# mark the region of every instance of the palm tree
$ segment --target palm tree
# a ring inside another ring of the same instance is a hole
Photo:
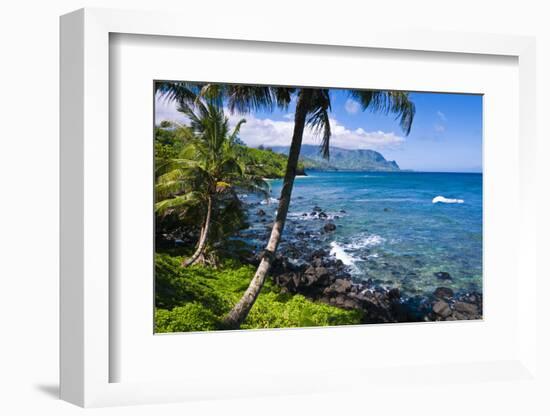
[[[169,99],[185,102],[195,95],[203,96],[221,101],[226,99],[229,110],[243,113],[259,109],[271,109],[275,106],[286,109],[293,95],[297,97],[294,118],[294,129],[276,217],[269,239],[256,272],[243,296],[223,320],[228,328],[238,328],[247,316],[262,288],[271,266],[284,228],[289,206],[300,153],[304,130],[307,125],[321,137],[320,151],[325,158],[329,158],[331,131],[329,117],[331,106],[330,90],[323,88],[296,88],[211,84],[194,84],[175,82],[165,82],[158,85],[158,91]],[[360,103],[362,110],[380,111],[386,114],[394,114],[405,134],[409,135],[416,108],[405,91],[348,90],[349,95]]]
[[[181,103],[178,109],[188,117],[195,139],[188,141],[181,151],[177,159],[171,159],[157,168],[156,200],[156,212],[161,215],[174,210],[187,210],[193,207],[202,211],[202,221],[200,235],[195,252],[181,264],[185,267],[189,266],[202,258],[208,241],[216,205],[224,199],[237,199],[237,189],[244,189],[267,194],[268,185],[264,180],[247,171],[241,158],[236,140],[241,126],[246,121],[242,118],[230,133],[229,122],[222,109],[212,102],[206,103],[200,100],[195,100],[192,106],[186,103]]]

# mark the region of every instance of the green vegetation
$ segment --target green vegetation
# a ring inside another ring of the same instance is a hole
[[[270,148],[250,148],[236,140],[236,146],[239,150],[240,155],[247,166],[253,167],[257,175],[270,179],[282,179],[285,173],[287,161],[287,156],[274,151]],[[176,158],[186,144],[193,139],[193,133],[189,127],[172,123],[165,122],[155,128],[155,157],[157,166],[171,159]],[[300,162],[298,166],[297,174],[304,175],[304,164]]]
[[[238,301],[247,287],[255,267],[248,265],[242,265],[233,260],[225,260],[222,267],[216,269],[198,265],[186,268],[180,267],[181,258],[164,254],[157,254],[155,263],[156,269],[156,295],[155,332],[178,332],[223,329],[222,319]],[[357,310],[346,310],[309,300],[301,295],[282,294],[271,281],[267,281],[247,318],[240,327],[244,329],[261,328],[276,328],[357,324],[361,323],[361,312]]]
[[[264,178],[274,179],[283,178],[285,173],[287,162],[287,156],[275,152],[271,149],[255,148],[249,148],[245,146],[242,146],[242,150],[244,154],[244,157],[250,165],[255,165],[260,175],[261,174]],[[304,165],[300,163],[297,170],[297,175],[304,175]]]
[[[250,192],[263,193],[267,198],[269,186],[258,172],[243,156],[241,149],[236,143],[240,128],[247,120],[241,119],[230,133],[229,122],[222,109],[213,103],[196,100],[193,107],[183,104],[178,109],[190,119],[191,136],[178,141],[178,146],[171,146],[176,153],[175,157],[165,148],[163,158],[156,166],[155,203],[156,214],[161,217],[174,214],[191,217],[200,225],[200,233],[195,252],[181,264],[186,267],[198,261],[203,263],[207,261],[206,252],[211,240],[210,235],[213,223],[217,221],[222,227],[229,220],[235,220],[235,226],[229,229],[239,228],[240,218],[231,215],[236,211],[241,211],[238,191],[245,190]],[[215,243],[222,238],[224,233],[218,233]]]
[[[184,104],[178,109],[189,118],[189,126],[173,122],[164,121],[155,127],[155,188],[156,238],[157,247],[171,247],[177,239],[196,247],[181,264],[186,267],[196,262],[217,265],[219,252],[227,238],[248,226],[243,206],[238,197],[239,192],[259,193],[268,196],[269,186],[264,178],[281,178],[286,170],[286,157],[267,149],[248,148],[238,138],[240,126],[245,122],[244,118],[230,132],[228,120],[221,109],[214,104],[198,100],[191,106]]]
[[[179,332],[224,329],[223,318],[238,301],[247,287],[254,272],[254,266],[240,264],[232,259],[245,249],[234,241],[228,244],[227,238],[247,226],[244,210],[236,194],[241,190],[266,193],[266,184],[262,178],[280,178],[284,176],[287,160],[285,156],[268,149],[249,148],[238,141],[239,124],[230,133],[227,119],[217,106],[200,103],[195,103],[196,111],[182,105],[181,110],[190,118],[190,127],[165,121],[155,128],[155,172],[157,249],[156,262],[155,283],[156,291],[155,332]],[[264,286],[255,307],[241,328],[274,328],[335,325],[360,323],[361,314],[357,311],[348,311],[309,300],[301,295],[280,294],[278,287],[270,282]],[[161,242],[170,238],[174,240],[187,238],[186,246],[178,248],[170,244],[163,248]]]

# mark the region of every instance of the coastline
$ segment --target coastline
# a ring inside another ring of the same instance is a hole
[[[378,285],[371,278],[365,281],[354,278],[350,272],[348,266],[328,249],[308,249],[302,238],[301,245],[288,244],[276,257],[271,270],[270,279],[285,294],[305,296],[311,300],[347,310],[359,310],[362,314],[361,323],[369,324],[382,323],[470,320],[483,319],[483,298],[481,292],[457,292],[445,285],[445,282],[453,278],[445,272],[440,272],[441,284],[431,294],[412,296],[405,296],[399,288]],[[260,257],[259,253],[242,259],[243,263],[256,267],[259,263]],[[300,253],[300,263],[294,259],[296,251]]]
[[[476,286],[479,275],[471,274],[475,269],[463,267],[470,254],[461,250],[448,250],[458,243],[454,234],[450,241],[442,240],[435,244],[433,231],[403,218],[415,211],[416,219],[453,218],[475,208],[473,193],[442,193],[451,197],[465,197],[464,203],[433,203],[436,188],[430,186],[422,198],[402,192],[410,186],[410,180],[389,182],[389,177],[424,176],[401,172],[396,176],[383,172],[363,174],[324,172],[307,176],[308,181],[298,180],[280,244],[268,278],[243,329],[464,320],[477,320],[483,318],[483,298],[480,286]],[[218,265],[182,269],[178,267],[181,258],[190,255],[184,251],[193,245],[193,238],[160,252],[170,255],[175,262],[170,271],[176,278],[156,279],[168,294],[176,290],[184,295],[168,305],[165,298],[158,302],[159,317],[156,321],[157,332],[182,332],[225,329],[220,320],[242,295],[259,263],[265,243],[268,239],[276,213],[280,180],[269,180],[273,196],[266,200],[258,195],[239,195],[247,218],[245,226],[220,247]],[[423,237],[440,251],[425,253],[415,252]],[[451,224],[444,221],[443,236],[449,235]],[[473,240],[473,257],[479,253]],[[460,231],[466,223],[458,221]],[[403,246],[407,239],[413,246]],[[462,280],[464,272],[471,278]],[[159,266],[166,267],[164,258]],[[413,233],[402,239],[407,231]],[[202,291],[205,286],[210,288],[208,292]]]
[[[374,193],[360,211],[353,209],[344,212],[340,201],[330,202],[308,187],[297,188],[292,210],[289,214],[276,260],[271,272],[271,279],[284,293],[304,295],[312,300],[347,309],[358,309],[364,313],[363,323],[408,322],[481,319],[483,314],[483,298],[481,288],[476,288],[477,276],[465,280],[452,268],[442,262],[431,271],[425,261],[421,264],[416,255],[405,252],[377,257],[385,241],[388,250],[399,250],[403,247],[392,243],[394,238],[376,227],[372,220],[378,214],[381,223],[390,223],[401,215],[399,206],[425,206],[428,221],[434,215],[457,215],[457,209],[464,211],[465,200],[451,199],[428,193],[423,200],[405,199],[398,194],[397,204]],[[255,245],[255,254],[242,261],[257,267],[263,244],[268,236],[277,200],[272,197],[268,205],[247,200],[249,221],[253,226],[241,234],[240,238]],[[392,174],[423,177],[435,174],[431,172],[324,172],[322,175],[376,173],[381,187],[388,188],[384,177]],[[321,189],[321,194],[332,186],[342,187],[342,182],[326,182],[314,174],[310,178],[320,182],[316,189]],[[367,223],[358,226],[353,218],[365,208],[369,213]],[[371,189],[377,177],[354,175]],[[465,253],[461,253],[462,257],[452,261],[462,269]],[[464,175],[443,172],[442,176],[462,176]],[[412,291],[410,285],[421,287],[422,290]],[[430,245],[434,239],[428,234],[427,240]],[[474,203],[469,195],[466,205]],[[393,232],[400,232],[401,228],[397,225]],[[467,173],[472,178],[479,173]],[[345,190],[341,196],[349,198]],[[357,270],[356,264],[361,265],[361,270]]]

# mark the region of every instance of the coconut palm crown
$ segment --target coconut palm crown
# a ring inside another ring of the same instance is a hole
[[[239,148],[235,143],[241,126],[246,120],[240,120],[231,132],[229,122],[222,109],[213,103],[206,103],[201,100],[195,100],[192,105],[183,102],[178,109],[188,117],[195,138],[188,141],[182,149],[178,158],[169,160],[156,168],[156,200],[155,211],[160,215],[176,210],[185,210],[192,207],[202,209],[203,217],[200,236],[195,253],[181,264],[185,266],[192,265],[203,255],[211,228],[213,212],[217,204],[230,199],[236,200],[238,189],[267,194],[269,185],[261,178],[249,172],[240,156]]]

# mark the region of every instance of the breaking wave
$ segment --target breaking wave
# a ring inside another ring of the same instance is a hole
[[[278,201],[278,199],[271,197],[267,200],[265,200],[265,199],[260,202],[261,205],[264,205],[273,203],[277,203]]]
[[[341,260],[344,265],[349,266],[354,270],[358,271],[355,263],[359,261],[359,262],[364,260],[360,257],[356,257],[352,253],[365,248],[368,248],[379,245],[385,241],[384,238],[372,233],[371,235],[359,237],[351,242],[346,244],[335,242],[334,241],[330,243],[331,249],[329,253],[337,259]],[[375,253],[372,258],[378,257]]]
[[[459,203],[459,204],[464,203],[464,200],[460,199],[447,198],[443,196],[435,196],[437,197],[433,198],[432,203],[444,203],[448,204]]]
[[[341,260],[344,265],[349,266],[354,266],[357,259],[353,257],[354,256],[348,254],[342,246],[336,242],[335,243],[334,241],[330,243],[331,248],[330,253],[330,255],[335,257],[336,259]]]

